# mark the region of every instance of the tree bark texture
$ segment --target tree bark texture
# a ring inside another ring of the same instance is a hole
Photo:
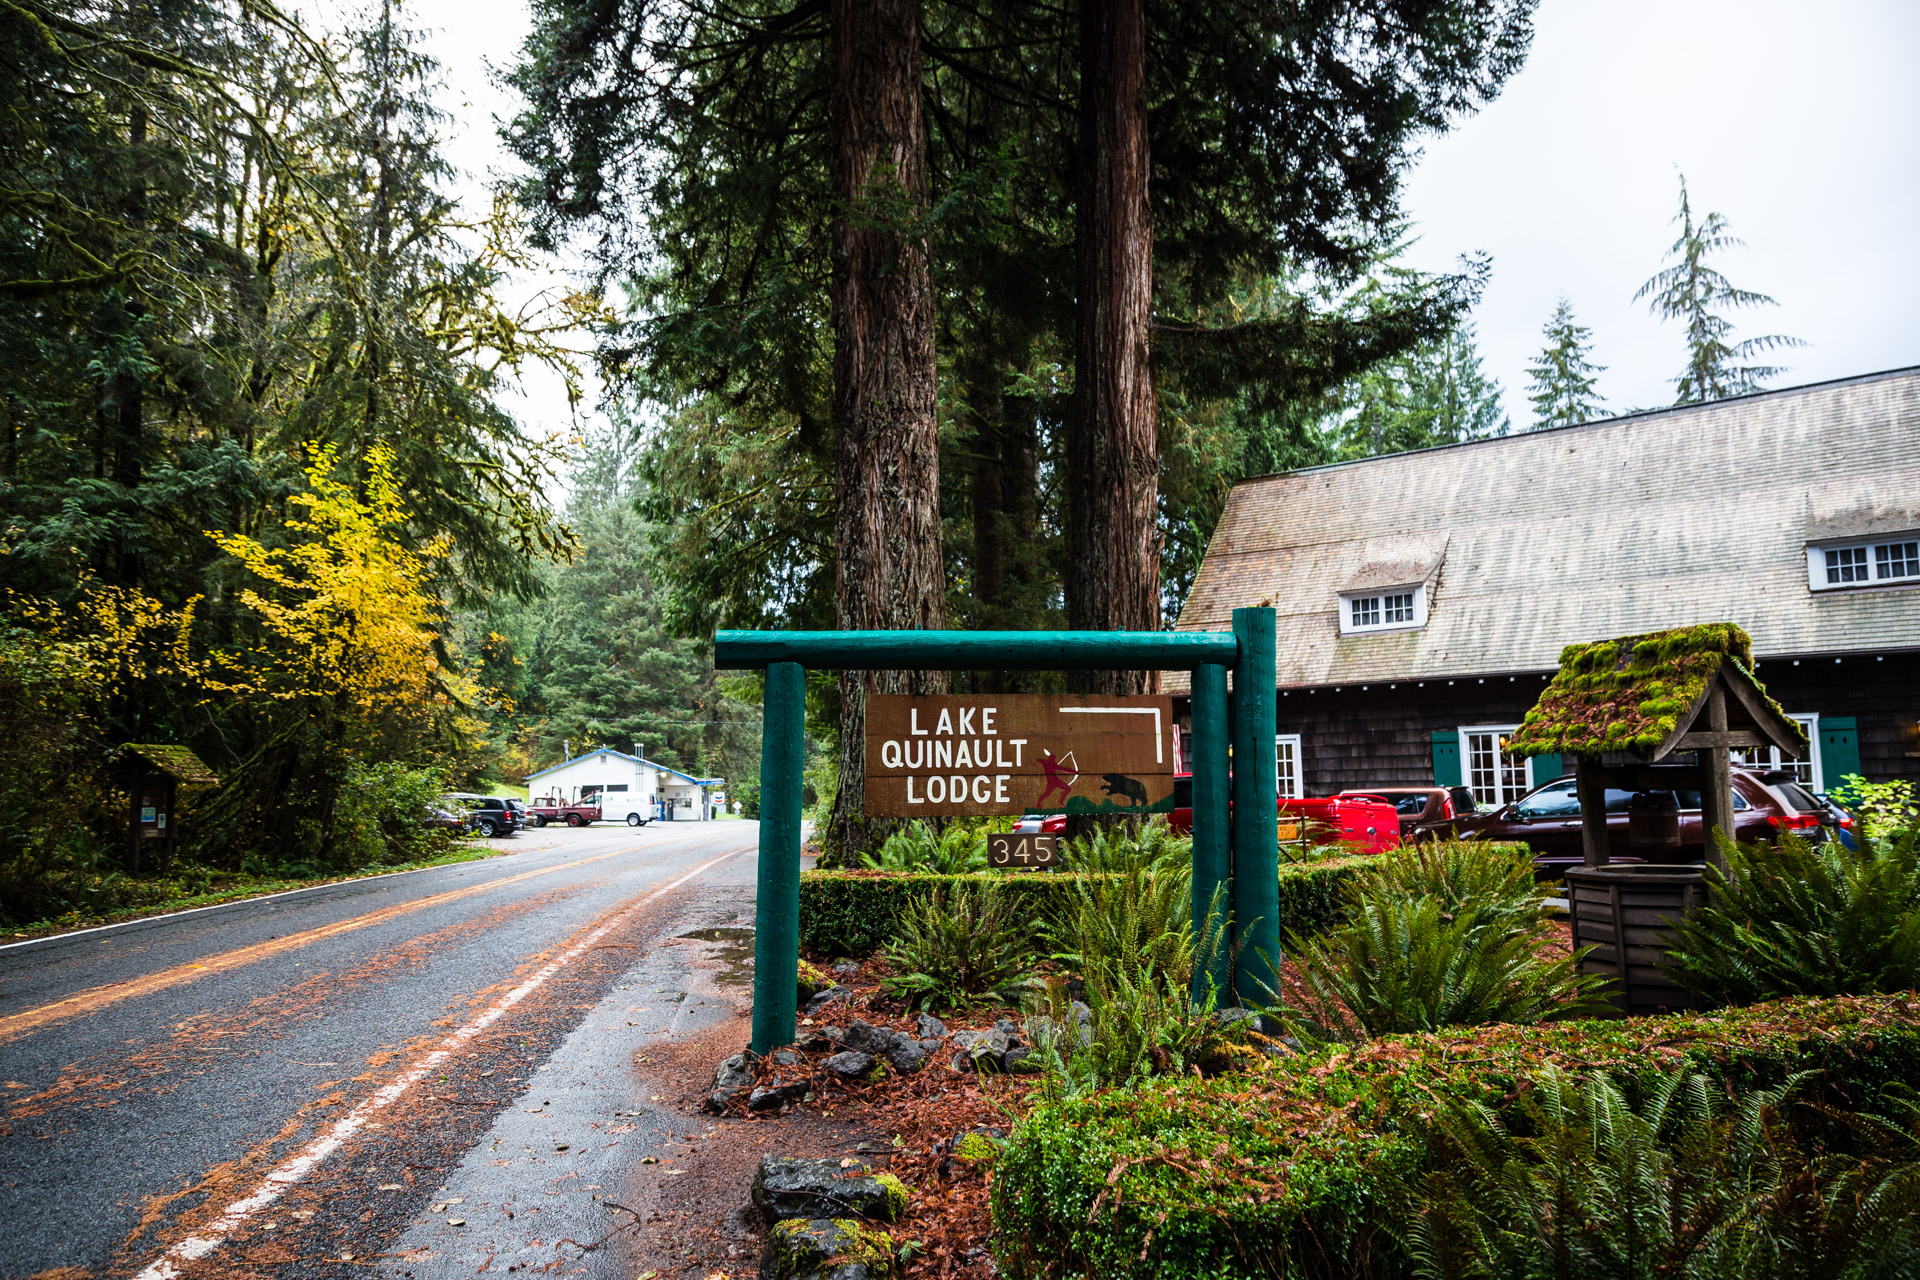
[[[918,0],[830,0],[830,165],[837,207],[831,233],[836,453],[837,625],[843,629],[931,629],[945,625],[945,585],[941,543],[933,290],[922,229],[928,187]],[[846,858],[873,846],[897,825],[864,818],[864,728],[866,699],[873,692],[944,692],[945,672],[843,672],[839,786],[825,839],[829,849]]]
[[[982,630],[1031,630],[1031,587],[1039,575],[1035,552],[1038,518],[1038,440],[1036,407],[1031,398],[1006,394],[1002,368],[991,345],[986,353],[969,361],[965,377],[970,433],[966,447],[968,491],[973,546],[971,596],[973,604],[972,628]],[[975,674],[971,685],[975,692],[1006,693],[1027,688],[1023,674],[986,670]]]
[[[1076,630],[1160,629],[1159,537],[1156,524],[1158,453],[1156,410],[1148,342],[1152,289],[1152,230],[1148,203],[1149,147],[1146,109],[1144,0],[1082,0],[1080,58],[1080,137],[1077,179],[1078,274],[1074,393],[1067,440],[1068,508],[1066,598],[1069,625]],[[1086,672],[1069,674],[1069,688],[1089,692],[1151,692],[1159,686],[1156,672]]]

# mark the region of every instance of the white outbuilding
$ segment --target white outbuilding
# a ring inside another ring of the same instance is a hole
[[[724,784],[723,778],[698,778],[641,756],[601,747],[527,776],[529,795],[536,804],[544,796],[566,803],[578,803],[598,795],[603,819],[638,825],[642,820],[705,821],[713,817],[712,789]]]

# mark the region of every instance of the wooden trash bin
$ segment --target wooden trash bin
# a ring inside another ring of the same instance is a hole
[[[1663,968],[1671,924],[1707,900],[1703,872],[1699,867],[1613,864],[1604,866],[1571,869],[1566,872],[1573,948],[1595,947],[1580,963],[1581,972],[1613,978],[1606,996],[1627,1016],[1677,1010],[1713,1008],[1711,1000],[1679,986]]]

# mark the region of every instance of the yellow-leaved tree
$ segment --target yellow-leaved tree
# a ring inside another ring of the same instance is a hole
[[[204,683],[215,692],[287,700],[326,698],[343,711],[412,713],[471,702],[479,693],[469,677],[439,661],[436,651],[444,610],[427,582],[429,561],[448,550],[444,536],[415,551],[404,542],[408,512],[394,477],[392,450],[380,445],[367,454],[364,495],[337,478],[334,448],[313,446],[314,456],[306,471],[309,489],[289,500],[304,513],[284,526],[301,542],[272,547],[246,535],[214,532],[209,535],[268,589],[243,589],[239,598],[257,616],[263,635],[249,647],[214,652]]]

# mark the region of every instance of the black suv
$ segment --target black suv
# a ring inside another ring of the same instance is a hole
[[[483,796],[469,793],[455,793],[447,798],[468,812],[470,829],[485,837],[505,836],[519,831],[525,822],[524,808],[516,798]]]

